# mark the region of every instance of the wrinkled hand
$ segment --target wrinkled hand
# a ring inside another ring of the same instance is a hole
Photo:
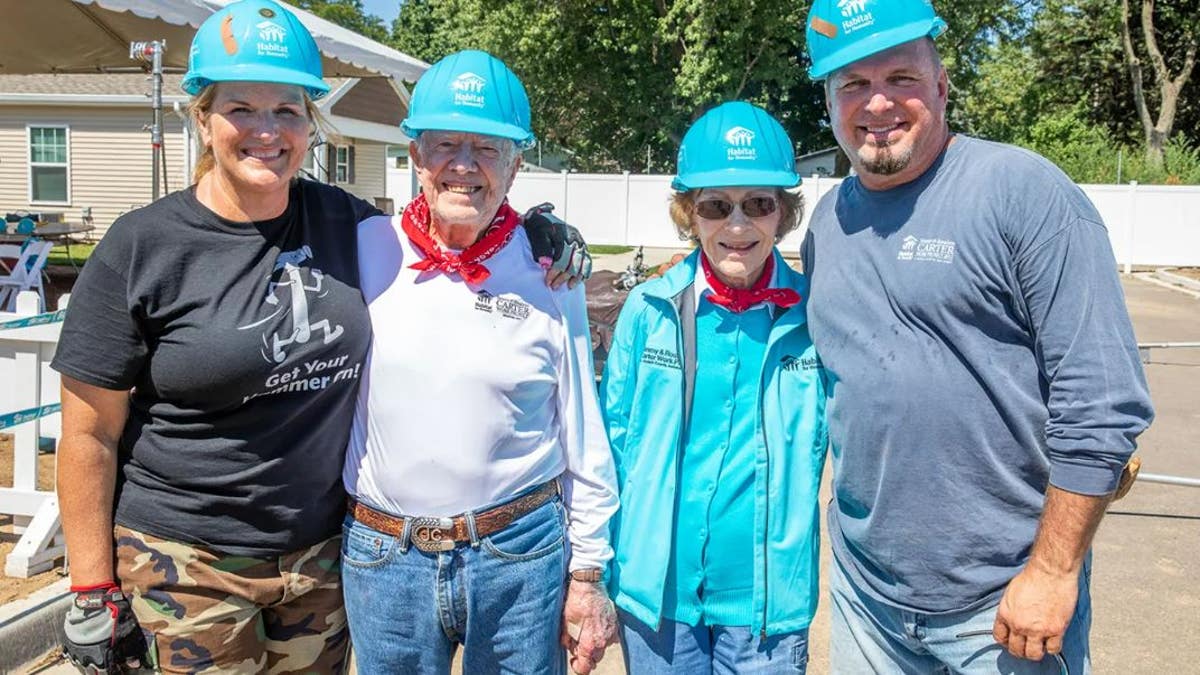
[[[1014,656],[1038,662],[1047,655],[1061,653],[1064,636],[1074,612],[1078,596],[1078,573],[1064,573],[1040,568],[1034,559],[1009,583],[1000,603],[993,629],[994,639]]]
[[[146,651],[145,639],[133,613],[129,601],[115,584],[110,582],[94,586],[82,587],[73,586],[71,590],[76,593],[73,604],[64,621],[63,655],[84,674],[97,674],[122,673],[129,669],[138,669]]]
[[[603,657],[607,647],[617,640],[617,618],[615,609],[602,584],[571,580],[567,589],[560,640],[564,648],[568,649],[570,666],[576,674],[585,675],[591,672]]]
[[[590,277],[592,269],[592,261],[585,242],[577,229],[553,215],[553,204],[543,203],[528,210],[524,215],[522,221],[531,244],[534,259],[547,271],[546,282],[554,289],[566,282],[569,288]]]

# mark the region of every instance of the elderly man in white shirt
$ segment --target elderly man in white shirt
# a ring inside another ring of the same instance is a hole
[[[450,55],[429,69],[416,86],[405,127],[422,192],[397,218],[372,217],[359,226],[360,279],[372,321],[371,350],[358,398],[343,478],[352,501],[344,529],[343,570],[347,613],[359,672],[448,673],[453,651],[462,645],[465,673],[559,673],[565,665],[561,642],[576,673],[589,673],[615,635],[615,615],[602,583],[611,552],[608,522],[617,509],[615,471],[597,402],[583,289],[548,288],[517,215],[505,199],[520,163],[519,148],[532,144],[528,100],[520,81],[502,62],[483,52],[469,51]]]

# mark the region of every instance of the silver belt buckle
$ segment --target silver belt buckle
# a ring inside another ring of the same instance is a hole
[[[418,517],[412,519],[410,531],[410,540],[420,550],[426,552],[439,552],[452,550],[456,545],[452,537],[453,519],[448,517],[439,518],[435,517]]]

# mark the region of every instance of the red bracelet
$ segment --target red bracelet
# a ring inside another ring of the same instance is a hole
[[[115,588],[119,589],[119,586],[111,580],[92,585],[72,585],[69,590],[74,593],[95,591],[98,590],[104,590],[106,591]]]

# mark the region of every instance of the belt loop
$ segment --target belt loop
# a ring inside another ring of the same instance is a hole
[[[405,554],[409,551],[411,531],[413,519],[410,517],[403,517],[403,529],[399,538],[399,549],[402,554]]]
[[[468,534],[472,548],[478,548],[480,544],[480,538],[478,537],[476,525],[475,514],[471,511],[464,512],[464,519],[466,523]]]

